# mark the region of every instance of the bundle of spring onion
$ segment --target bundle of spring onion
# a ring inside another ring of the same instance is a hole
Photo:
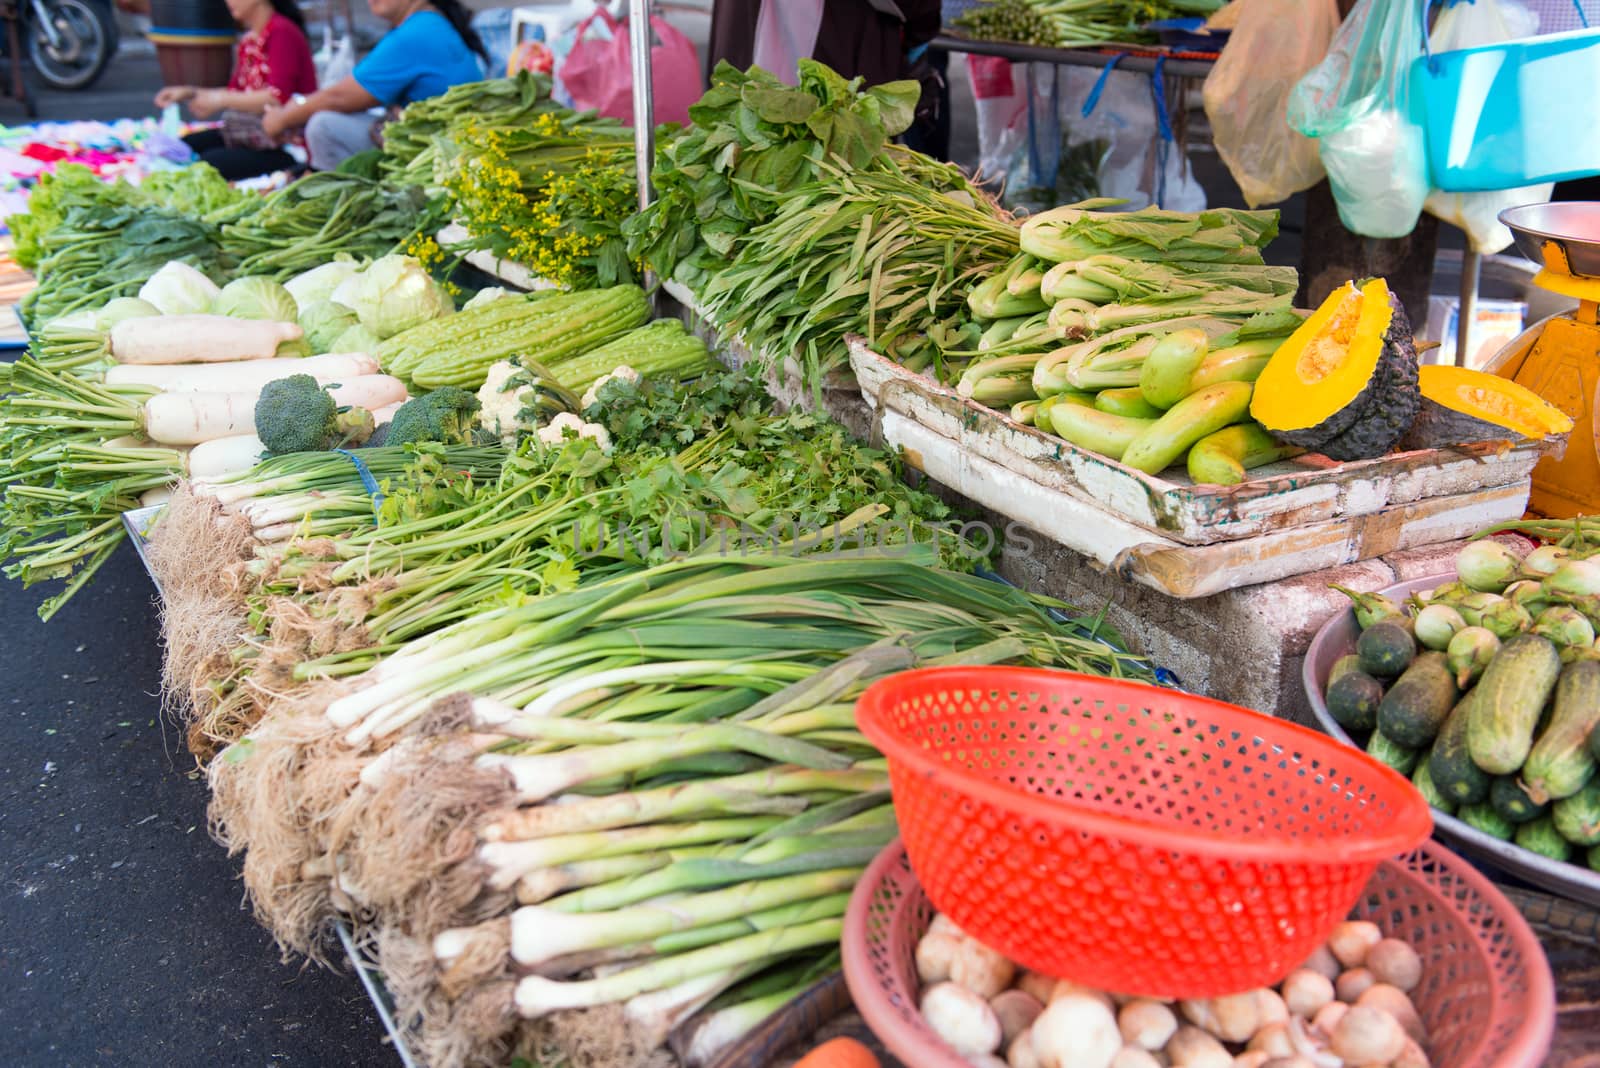
[[[1174,18],[1211,15],[1224,5],[1225,0],[1043,0],[980,0],[980,5],[962,13],[953,21],[956,28],[975,39],[1011,41],[1044,47],[1071,48],[1110,43],[1139,43],[1153,40],[1155,35],[1147,28],[1147,23]]]
[[[747,1005],[700,1039],[694,1064],[773,1008],[770,968],[828,966],[850,889],[867,860],[895,833],[882,763],[853,725],[853,699],[872,678],[916,664],[1019,662],[1115,673],[1137,670],[1111,646],[1052,622],[1038,600],[1007,587],[935,569],[928,549],[805,556],[791,543],[773,555],[695,556],[476,614],[394,650],[357,677],[306,687],[212,765],[216,820],[232,848],[246,851],[246,880],[258,910],[284,942],[307,949],[329,909],[347,910],[373,926],[379,961],[426,1056],[438,1064],[488,1063],[536,1035],[608,1065],[626,1048],[650,1050],[681,1028],[684,1041],[701,1030],[685,1022],[725,990],[724,1005]],[[609,1022],[611,1039],[595,1045],[595,1021]]]

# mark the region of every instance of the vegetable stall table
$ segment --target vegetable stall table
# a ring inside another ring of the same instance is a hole
[[[947,33],[937,36],[929,45],[930,49],[947,52],[1001,57],[1017,62],[1034,62],[1087,67],[1105,67],[1116,59],[1116,69],[1141,73],[1155,73],[1159,61],[1164,74],[1170,78],[1203,80],[1210,72],[1216,57],[1205,53],[1175,52],[1146,45],[1111,45],[1094,48],[1053,48],[1002,41],[981,40]]]

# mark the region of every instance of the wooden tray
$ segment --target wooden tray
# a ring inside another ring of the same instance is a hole
[[[1024,426],[872,351],[861,338],[851,338],[851,364],[865,400],[875,410],[884,441],[904,450],[911,464],[957,492],[1114,570],[1123,577],[1175,597],[1192,598],[1376,557],[1402,549],[1465,537],[1492,523],[1520,517],[1526,506],[1532,469],[1548,445],[1489,443],[1407,453],[1343,465],[1312,456],[1263,468],[1251,480],[1234,487],[1195,486],[1184,477],[1152,477],[1033,428]]]

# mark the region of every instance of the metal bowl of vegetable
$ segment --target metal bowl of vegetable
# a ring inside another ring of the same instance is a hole
[[[1436,808],[1434,812],[1434,835],[1471,858],[1507,872],[1554,893],[1600,908],[1600,873],[1583,868],[1583,856],[1579,852],[1576,864],[1546,857],[1467,824],[1463,820]],[[1370,739],[1355,740],[1331,713],[1325,696],[1335,663],[1354,651],[1361,631],[1353,607],[1330,618],[1313,637],[1303,667],[1303,681],[1312,710],[1321,729],[1351,747],[1369,749]],[[1452,574],[1442,574],[1392,585],[1377,593],[1398,602],[1425,591],[1431,591],[1457,578]]]

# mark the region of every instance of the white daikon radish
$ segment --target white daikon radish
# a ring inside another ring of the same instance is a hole
[[[303,358],[280,358],[205,364],[139,365],[119,365],[106,371],[105,380],[108,385],[150,385],[167,392],[258,390],[267,383],[297,374],[309,374],[323,384],[339,382],[342,378],[375,374],[379,371],[378,361],[370,355],[359,353],[321,355]]]
[[[110,332],[111,354],[119,363],[158,364],[204,363],[272,358],[283,342],[299,340],[304,332],[297,324],[264,320],[247,320],[203,314],[149,317],[124,320],[113,325]]]
[[[146,401],[143,407],[146,434],[154,441],[169,445],[193,445],[219,438],[254,433],[254,409],[257,393],[234,393],[197,392],[192,393],[159,394]]]
[[[374,427],[386,425],[392,421],[395,415],[405,402],[397,402],[372,410],[374,422]],[[953,953],[954,940],[950,940],[952,947],[951,952]],[[924,976],[924,981],[938,981],[928,979]],[[940,934],[939,938],[943,939],[946,937]],[[940,978],[949,978],[947,974]]]
[[[201,482],[250,469],[256,465],[265,449],[259,438],[253,433],[213,439],[196,445],[189,455],[189,474],[192,481]]]
[[[328,391],[338,406],[355,406],[373,410],[410,399],[405,384],[399,379],[388,375],[374,374],[349,377],[329,386]]]
[[[1106,1002],[1088,994],[1068,994],[1056,998],[1036,1020],[1031,1030],[1033,1049],[1043,1068],[1108,1068],[1124,1044],[1115,1017]]]
[[[144,491],[140,496],[139,500],[141,507],[150,507],[165,504],[173,496],[171,487],[163,486]]]
[[[923,993],[920,1007],[925,1020],[940,1037],[964,1056],[975,1056],[992,1052],[999,1048],[1001,1037],[1001,1026],[988,1002],[962,987],[950,982],[942,982],[929,987]]]

